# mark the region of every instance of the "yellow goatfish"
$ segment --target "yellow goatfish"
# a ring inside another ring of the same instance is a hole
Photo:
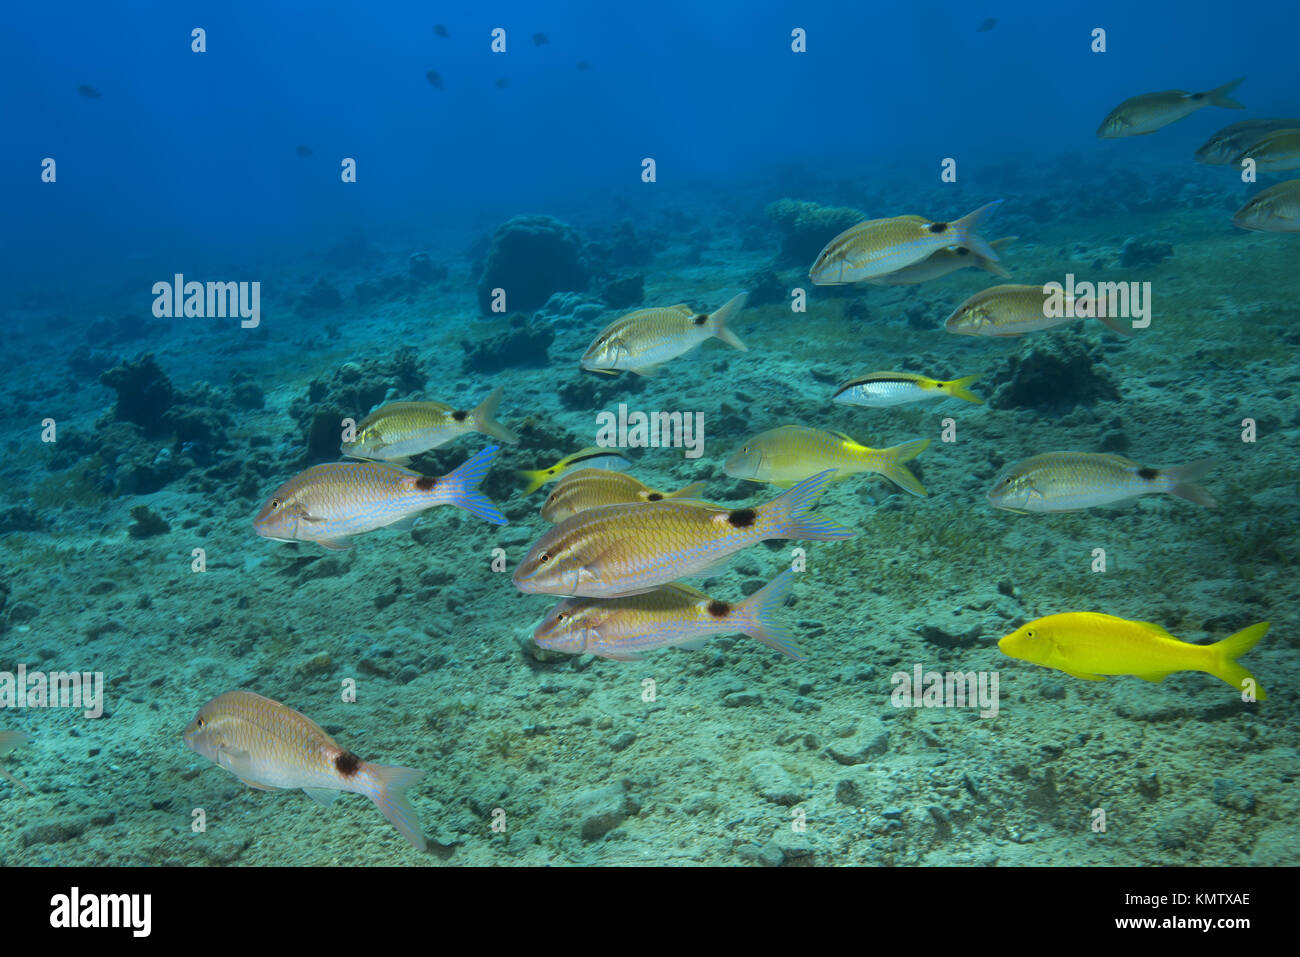
[[[357,425],[355,440],[341,444],[342,454],[356,458],[387,461],[404,465],[414,456],[438,447],[464,434],[478,432],[511,444],[518,442],[518,435],[494,418],[502,397],[503,387],[498,387],[477,407],[471,411],[459,410],[442,402],[395,402],[385,404],[369,414]]]
[[[1010,278],[1010,273],[1001,265],[964,246],[948,246],[934,253],[927,258],[915,264],[866,281],[873,284],[892,286],[917,284],[941,277],[963,268],[974,267],[1004,278]],[[999,254],[1019,237],[1012,236],[994,240],[988,244]]]
[[[1080,612],[1051,615],[1028,623],[1000,640],[999,648],[1010,657],[1039,664],[1085,680],[1103,680],[1105,675],[1132,675],[1151,682],[1162,682],[1169,674],[1180,671],[1199,671],[1212,675],[1263,702],[1267,697],[1252,674],[1235,660],[1253,648],[1271,626],[1266,622],[1257,623],[1209,646],[1180,641],[1158,624],[1124,619],[1104,614]]]
[[[878,473],[911,494],[924,497],[928,494],[918,478],[902,464],[915,458],[930,444],[930,439],[918,439],[885,449],[872,449],[860,444],[845,434],[796,425],[786,425],[762,433],[745,442],[727,461],[724,467],[726,474],[731,477],[788,487],[824,470],[835,470],[836,481],[860,473]]]
[[[680,304],[668,307],[637,310],[622,317],[602,330],[581,358],[581,366],[587,370],[610,374],[625,370],[641,376],[653,376],[665,362],[691,351],[710,338],[717,338],[738,350],[748,351],[745,345],[726,325],[743,307],[747,299],[747,292],[734,297],[713,313],[698,313],[688,305]]]
[[[1150,134],[1207,106],[1215,106],[1233,109],[1244,109],[1244,106],[1229,96],[1245,78],[1240,78],[1210,91],[1194,94],[1179,89],[1141,95],[1128,99],[1111,111],[1097,131],[1098,138],[1117,138]]]
[[[659,501],[667,499],[697,499],[705,485],[704,481],[693,483],[675,492],[667,493],[649,487],[633,477],[624,473],[595,468],[584,468],[564,474],[541,508],[541,517],[548,522],[557,523],[577,513],[593,508],[616,504]]]
[[[1252,197],[1233,216],[1233,223],[1240,228],[1257,231],[1282,232],[1300,232],[1300,179],[1293,179],[1271,186]]]
[[[31,736],[21,731],[0,731],[0,759],[5,756],[16,748],[28,743],[32,740]],[[0,768],[0,776],[26,791],[30,792],[30,788],[4,770]]]
[[[824,247],[808,273],[815,285],[846,284],[873,280],[921,262],[948,247],[965,247],[986,260],[997,262],[999,257],[990,244],[976,233],[982,222],[1001,205],[1002,200],[996,200],[953,222],[933,221],[917,215],[908,215],[864,221],[839,234]]]
[[[518,470],[518,474],[527,484],[522,494],[526,496],[571,470],[582,468],[617,469],[625,467],[631,462],[618,449],[589,447],[563,458],[549,468],[538,470]]]
[[[419,851],[426,847],[416,812],[405,793],[424,773],[411,768],[370,764],[336,743],[326,732],[310,719],[279,702],[249,691],[235,690],[218,695],[203,706],[182,735],[185,745],[233,774],[250,787],[261,790],[302,789],[320,804],[330,804],[342,791],[368,796],[395,828]]]
[[[1047,292],[1041,285],[1004,284],[985,289],[971,296],[958,306],[945,321],[945,330],[954,334],[974,336],[1011,337],[1052,329],[1085,318],[1095,318],[1113,331],[1126,336],[1133,336],[1134,332],[1109,315],[1108,299],[1101,297],[1075,296]]]

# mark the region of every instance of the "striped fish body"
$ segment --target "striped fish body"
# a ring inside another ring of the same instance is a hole
[[[476,488],[498,448],[490,446],[448,475],[438,479],[382,462],[331,463],[313,466],[286,482],[271,496],[254,521],[254,527],[262,536],[283,541],[312,541],[329,548],[342,548],[348,537],[410,520],[426,509],[445,504],[456,505],[499,525],[506,521]]]
[[[1059,314],[1049,314],[1052,297],[1039,285],[1004,284],[992,287],[971,296],[955,309],[945,322],[945,330],[953,334],[990,337],[1014,337],[1048,330],[1090,317],[1122,335],[1131,336],[1132,332],[1115,319],[1106,315],[1107,300],[1100,298],[1061,296]]]
[[[639,594],[717,566],[734,553],[768,538],[833,539],[851,537],[854,532],[808,513],[832,476],[829,471],[811,478],[766,505],[730,510],[698,503],[671,500],[606,506],[578,513],[550,529],[533,545],[513,575],[516,587],[523,592],[593,597],[613,597]]]
[[[548,522],[557,523],[583,511],[607,505],[657,501],[672,498],[693,498],[701,492],[704,483],[695,483],[676,492],[666,493],[647,486],[635,478],[624,473],[594,468],[587,468],[569,472],[563,476],[542,507],[541,517]]]
[[[336,742],[309,718],[277,701],[243,690],[223,693],[205,704],[186,729],[183,738],[186,746],[239,777],[246,785],[261,790],[302,789],[321,803],[327,803],[338,792],[359,793],[373,800],[415,847],[425,847],[416,818],[402,792],[423,774],[417,770],[366,763]]]
[[[1273,172],[1290,170],[1300,168],[1300,129],[1283,129],[1269,133],[1244,151],[1237,162],[1247,159],[1254,160],[1258,170]]]
[[[988,500],[996,507],[1011,511],[1034,513],[1063,512],[1124,503],[1148,494],[1171,494],[1211,508],[1215,501],[1194,482],[1216,464],[1213,460],[1204,460],[1182,467],[1161,470],[1143,466],[1124,457],[1104,453],[1052,452],[1035,456],[1008,467],[998,476],[988,494]]]
[[[396,402],[383,405],[358,423],[356,442],[343,444],[342,451],[345,455],[391,461],[406,459],[438,447],[462,435],[475,431],[470,413],[439,402]]]
[[[1300,232],[1300,178],[1277,184],[1256,194],[1234,214],[1233,223],[1241,228],[1258,231],[1279,232]]]
[[[1235,165],[1243,153],[1266,135],[1278,130],[1300,128],[1300,118],[1248,120],[1232,124],[1216,132],[1195,153],[1195,161],[1209,165]]]
[[[873,280],[921,262],[949,246],[966,247],[995,263],[1000,257],[975,231],[981,221],[1001,204],[999,199],[953,223],[933,221],[916,215],[910,215],[864,221],[839,234],[824,247],[808,273],[815,285],[846,284]]]
[[[794,574],[788,570],[743,603],[733,605],[713,598],[698,590],[676,582],[637,596],[604,599],[568,598],[552,609],[533,635],[539,647],[568,654],[589,654],[616,660],[638,660],[644,652],[668,646],[696,646],[713,634],[746,633],[791,657],[804,658],[782,624],[773,619],[773,612],[785,602]]]
[[[882,474],[914,495],[924,496],[926,492],[914,475],[901,464],[913,458],[928,446],[929,440],[919,440],[884,449],[875,449],[864,446],[844,434],[798,425],[786,425],[756,435],[741,446],[725,463],[724,470],[729,477],[784,486],[789,486],[823,470],[832,470],[836,480],[866,472]]]
[[[714,313],[698,313],[686,304],[638,310],[622,317],[604,329],[589,346],[581,360],[582,367],[591,371],[608,372],[627,371],[642,375],[653,375],[662,364],[689,352],[711,338],[720,338],[740,350],[747,348],[726,327],[726,321],[743,307],[747,293],[735,297]]]

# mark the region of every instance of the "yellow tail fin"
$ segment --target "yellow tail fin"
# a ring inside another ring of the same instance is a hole
[[[1217,656],[1209,672],[1240,691],[1249,691],[1257,701],[1266,701],[1266,694],[1252,674],[1235,660],[1254,647],[1270,628],[1270,623],[1261,621],[1207,647]]]
[[[984,400],[968,390],[967,387],[979,379],[981,375],[977,374],[943,383],[948,394],[953,397],[977,404],[983,404]]]
[[[914,474],[902,464],[915,458],[930,444],[931,439],[919,439],[885,449],[880,452],[881,462],[879,472],[892,482],[911,494],[924,498],[929,494]]]
[[[531,494],[548,482],[553,476],[553,468],[544,470],[518,470],[517,474],[525,481],[526,486],[522,494],[526,496]]]

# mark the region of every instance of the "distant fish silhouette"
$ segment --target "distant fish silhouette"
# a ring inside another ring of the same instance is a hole
[[[440,90],[444,88],[443,80],[438,72],[431,70],[426,73],[427,79],[431,85]]]
[[[996,26],[998,22],[996,18],[987,18],[981,23],[976,32],[987,32],[991,30]]]
[[[307,157],[313,155],[313,151],[308,146],[300,144],[296,147],[296,151],[299,156]]]
[[[449,33],[446,27],[441,24],[436,24],[434,27],[434,32],[439,36],[445,38],[449,37]]]
[[[549,43],[549,41],[546,35],[540,32],[533,34],[533,41],[536,46],[540,46]]]
[[[576,68],[580,71],[586,71],[590,69],[590,65],[585,61],[577,61]]]
[[[509,87],[510,83],[509,79],[504,78],[500,78],[495,81],[495,86],[499,89],[505,89]]]
[[[100,98],[101,94],[97,89],[88,85],[80,85],[78,88],[78,93],[84,97],[93,99]]]

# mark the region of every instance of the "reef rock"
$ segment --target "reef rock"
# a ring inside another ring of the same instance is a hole
[[[767,205],[767,215],[776,224],[782,235],[782,246],[777,258],[778,265],[789,266],[797,265],[810,266],[825,245],[838,234],[868,218],[858,210],[842,207],[824,207],[815,203],[790,199],[783,199]]]
[[[168,432],[164,417],[171,407],[177,395],[170,381],[152,353],[146,353],[132,361],[125,361],[100,375],[100,383],[116,391],[118,399],[113,411],[115,418],[140,425],[148,437],[157,437]]]
[[[499,227],[494,235],[478,285],[478,298],[483,314],[490,315],[494,288],[505,289],[507,307],[511,310],[533,311],[543,305],[556,291],[581,291],[586,289],[590,278],[590,270],[582,254],[582,242],[573,227],[549,216],[518,216]]]
[[[554,331],[544,324],[532,322],[523,314],[517,314],[511,318],[508,328],[498,336],[475,343],[462,339],[462,347],[466,354],[463,364],[464,372],[493,372],[513,366],[543,366],[548,362],[547,350],[555,337]]]
[[[1027,340],[1018,353],[1005,359],[989,379],[999,386],[988,402],[991,408],[1066,409],[1103,399],[1116,400],[1121,396],[1104,363],[1101,347],[1077,334],[1063,333],[1047,333]]]

